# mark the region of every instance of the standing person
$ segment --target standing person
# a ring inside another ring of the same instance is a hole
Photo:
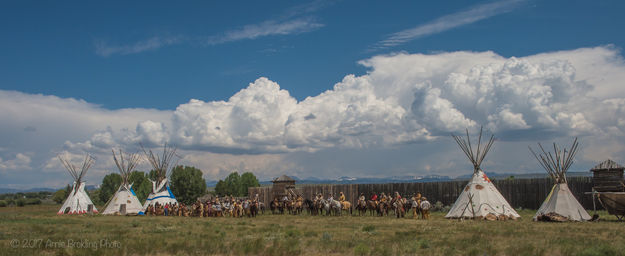
[[[429,219],[430,214],[429,212],[430,207],[431,209],[431,205],[429,201],[428,202],[426,197],[421,197],[421,201],[420,206],[422,213],[422,219]]]
[[[419,193],[415,194],[417,195],[413,195],[412,199],[411,197],[412,202],[411,207],[412,207],[413,219],[417,219],[419,214],[420,214],[420,202],[421,194]]]

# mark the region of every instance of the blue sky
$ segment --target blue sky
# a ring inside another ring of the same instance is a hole
[[[609,157],[623,161],[625,153],[625,90],[621,83],[625,75],[623,56],[625,18],[623,1],[548,1],[526,0],[480,1],[393,1],[337,1],[245,1],[172,3],[168,1],[132,2],[63,2],[5,1],[0,4],[0,105],[4,110],[0,115],[0,187],[60,186],[68,182],[55,156],[60,153],[76,156],[88,152],[99,157],[90,183],[98,183],[103,175],[113,170],[109,153],[112,147],[134,151],[139,143],[155,146],[167,142],[178,145],[185,156],[181,162],[201,167],[207,179],[219,179],[234,170],[255,172],[261,179],[287,174],[306,177],[418,175],[437,174],[455,176],[465,174],[466,161],[448,135],[469,128],[474,132],[482,125],[499,136],[491,160],[484,163],[496,172],[540,172],[526,148],[540,141],[566,143],[575,135],[581,138],[582,148],[576,170],[584,170]],[[43,181],[30,181],[32,174],[44,177]]]
[[[279,83],[299,100],[328,90],[346,74],[363,74],[366,70],[355,62],[375,55],[401,51],[425,53],[441,51],[493,51],[503,56],[524,56],[542,52],[612,44],[621,48],[625,42],[623,33],[618,30],[625,25],[621,14],[625,4],[619,1],[503,1],[506,6],[492,12],[490,17],[443,31],[430,34],[394,46],[377,49],[373,48],[394,33],[426,24],[444,16],[470,10],[484,4],[500,3],[489,1],[450,1],[443,4],[432,1],[404,1],[393,4],[373,1],[322,1],[316,2],[294,1],[253,2],[247,1],[231,1],[220,3],[201,1],[177,6],[168,1],[99,3],[79,1],[59,3],[45,3],[26,1],[3,2],[0,12],[1,28],[5,35],[2,43],[0,65],[1,70],[0,85],[2,89],[78,98],[112,109],[134,107],[172,109],[191,98],[206,100],[224,100],[260,76],[265,76]],[[287,23],[298,19],[309,25],[281,34],[235,39],[229,42],[210,44],[209,40],[250,25],[262,26],[263,22]],[[107,47],[131,46],[154,39],[178,41],[134,53],[113,53],[104,57],[97,52],[98,43]]]

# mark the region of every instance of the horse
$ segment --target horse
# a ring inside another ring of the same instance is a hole
[[[341,201],[341,206],[342,206],[341,210],[344,211],[350,212],[348,213],[351,215],[352,215],[352,211],[353,211],[351,203],[348,201],[343,201],[342,203]]]
[[[359,216],[366,215],[367,205],[365,200],[360,200],[357,202],[356,209],[358,210],[359,214]]]
[[[313,201],[309,199],[305,199],[303,203],[303,206],[307,209],[309,214],[312,215],[316,215],[315,206]]]
[[[248,217],[252,217],[253,214],[252,211],[251,207],[252,205],[249,201],[245,200],[242,204],[243,214]]]
[[[342,211],[342,206],[340,202],[336,200],[332,199],[330,199],[326,202],[328,202],[330,208],[329,210],[336,215],[341,215]]]
[[[325,206],[325,201],[322,199],[318,199],[320,200],[316,200],[315,205],[315,209],[316,213],[315,215],[319,214],[319,215],[323,214],[323,210]]]
[[[404,205],[405,204],[404,199],[398,199],[400,200],[393,199],[392,204],[395,214],[397,218],[402,218],[405,216],[405,212]]]
[[[370,213],[370,216],[373,216],[375,212],[378,212],[378,209],[376,201],[370,200],[368,200],[367,203],[367,207]]]
[[[258,205],[257,210],[257,215],[259,211],[258,211],[259,209],[261,213],[264,214],[266,209],[265,206],[266,205],[262,202],[257,202]]]
[[[282,212],[282,206],[278,200],[276,199],[275,199],[270,203],[270,207],[272,214],[276,214],[280,212]]]
[[[383,216],[388,215],[388,204],[389,203],[380,201],[377,206],[377,208],[378,216]]]
[[[296,201],[293,205],[293,214],[301,214],[303,210],[303,202],[301,201]]]

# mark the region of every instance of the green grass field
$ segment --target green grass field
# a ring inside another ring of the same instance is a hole
[[[0,207],[0,255],[160,255],[202,255],[209,254],[232,255],[452,255],[625,255],[625,224],[601,211],[602,221],[585,223],[537,223],[530,221],[535,211],[521,211],[522,220],[501,222],[447,220],[442,213],[433,213],[430,221],[384,217],[372,217],[344,216],[338,217],[316,216],[263,215],[256,218],[221,218],[94,216],[56,216],[57,205],[41,205],[22,207]]]

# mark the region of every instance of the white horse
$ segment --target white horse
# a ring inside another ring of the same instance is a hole
[[[341,201],[333,200],[335,199],[330,199],[328,202],[329,206],[331,211],[333,211],[335,215],[341,215],[342,211],[342,206],[340,202]]]

